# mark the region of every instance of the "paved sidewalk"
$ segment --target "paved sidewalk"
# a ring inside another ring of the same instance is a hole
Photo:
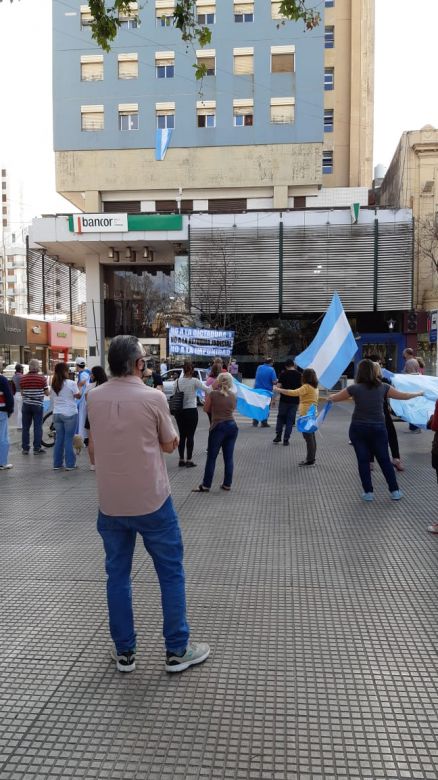
[[[138,544],[133,572],[139,653],[136,673],[121,676],[110,661],[102,548],[96,530],[95,478],[83,454],[78,473],[52,472],[50,455],[24,458],[15,444],[10,453],[15,469],[0,473],[1,635],[0,780],[98,778],[116,780],[223,778],[242,780],[434,779],[438,778],[437,589],[438,539],[425,532],[427,524],[438,518],[438,488],[430,464],[431,434],[405,435],[406,424],[396,424],[406,471],[399,477],[405,500],[393,503],[379,473],[375,472],[376,501],[369,505],[362,502],[352,447],[348,446],[349,409],[339,406],[331,411],[318,443],[317,468],[298,468],[304,449],[303,438],[294,431],[290,448],[271,444],[275,429],[253,429],[248,421],[242,422],[236,450],[236,478],[230,495],[219,490],[221,466],[210,494],[190,493],[202,478],[206,441],[205,418],[196,438],[198,469],[178,470],[176,454],[168,458],[174,498],[181,517],[185,543],[189,615],[194,637],[211,643],[212,655],[204,665],[172,677],[164,672],[159,593],[152,565]]]

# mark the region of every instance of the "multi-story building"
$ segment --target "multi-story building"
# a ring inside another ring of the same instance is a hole
[[[26,253],[24,242],[19,240],[22,230],[15,230],[16,225],[11,219],[11,205],[9,177],[6,169],[2,167],[1,172],[2,214],[0,233],[0,312],[21,316],[27,311],[26,259]]]
[[[349,210],[337,218],[331,210],[356,202],[365,207],[371,179],[373,80],[374,0],[328,0],[321,4],[322,24],[307,33],[301,24],[281,19],[278,0],[197,0],[198,21],[209,26],[212,36],[208,49],[188,50],[172,23],[174,0],[153,0],[145,4],[132,4],[109,54],[98,49],[90,36],[90,10],[78,0],[66,4],[54,0],[54,140],[58,191],[86,215],[35,223],[30,237],[63,261],[86,267],[89,344],[100,355],[105,338],[128,326],[136,332],[146,327],[145,310],[150,289],[172,299],[182,272],[192,304],[199,303],[200,278],[210,276],[218,288],[218,245],[225,240],[239,279],[227,308],[271,317],[323,310],[334,289],[350,284],[349,311],[400,310],[410,305],[409,283],[396,296],[378,292],[376,225],[373,214],[360,216],[352,245]],[[409,266],[405,238],[411,231],[410,216],[393,215],[394,229],[381,227],[382,263],[393,239]],[[366,295],[350,294],[364,272]],[[200,83],[194,79],[194,64],[204,65],[205,76]],[[364,255],[359,236],[366,237],[366,263],[361,265]],[[310,241],[301,257],[295,250]],[[301,275],[295,276],[296,264],[301,264]]]

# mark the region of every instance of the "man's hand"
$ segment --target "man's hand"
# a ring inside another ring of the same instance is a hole
[[[179,443],[179,438],[177,435],[172,441],[164,443],[160,443],[160,447],[162,451],[169,454],[173,452],[177,447]]]

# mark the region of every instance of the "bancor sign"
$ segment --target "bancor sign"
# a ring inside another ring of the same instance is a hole
[[[128,221],[127,214],[100,214],[83,214],[73,215],[73,229],[75,233],[118,232],[128,232]]]

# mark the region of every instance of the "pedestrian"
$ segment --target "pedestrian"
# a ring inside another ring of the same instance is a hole
[[[153,360],[147,363],[147,370],[144,375],[148,377],[145,382],[148,386],[151,386],[164,392],[163,380],[159,371],[156,370],[156,366]]]
[[[422,392],[409,393],[398,391],[393,387],[382,382],[376,372],[374,363],[368,359],[364,359],[359,362],[355,383],[335,394],[329,396],[329,401],[338,402],[353,399],[355,405],[349,432],[350,439],[354,447],[358,463],[358,468],[363,490],[362,498],[366,501],[372,501],[374,497],[370,466],[370,458],[374,455],[387,482],[392,499],[399,500],[402,496],[388,452],[388,436],[385,423],[384,408],[384,402],[386,398],[393,398],[399,400],[406,400],[423,395]]]
[[[47,377],[40,373],[40,364],[38,359],[31,359],[29,363],[29,372],[21,378],[20,384],[22,396],[22,451],[26,456],[30,450],[30,428],[33,422],[33,450],[35,454],[45,454],[45,450],[42,447],[42,426],[43,418],[44,396],[49,396],[49,390]]]
[[[163,631],[166,649],[165,669],[169,672],[180,672],[207,659],[210,651],[208,644],[191,642],[186,614],[185,582],[182,539],[177,515],[172,502],[170,486],[163,454],[174,452],[178,441],[164,394],[143,384],[142,375],[146,365],[141,343],[134,336],[118,336],[111,341],[108,353],[108,361],[112,377],[109,381],[92,390],[88,401],[90,425],[94,438],[99,509],[97,527],[103,541],[106,557],[107,593],[110,632],[114,643],[113,657],[120,672],[131,672],[135,669],[136,645],[132,599],[131,569],[137,533],[142,537],[145,548],[152,558],[159,581],[163,614]]]
[[[299,388],[288,390],[277,387],[275,389],[280,395],[288,397],[296,397],[299,399],[298,416],[303,416],[307,414],[312,405],[317,405],[319,397],[318,384],[318,379],[314,370],[308,368],[303,371],[302,378],[302,384]],[[317,446],[315,433],[303,432],[307,450],[306,459],[300,462],[298,466],[313,466],[315,463]]]
[[[76,431],[78,419],[78,409],[76,399],[81,399],[81,393],[76,382],[69,379],[68,364],[59,361],[54,368],[50,391],[53,408],[53,422],[56,433],[53,460],[53,470],[61,470],[65,467],[65,471],[71,471],[77,468],[76,463],[76,457],[73,446],[73,438]]]
[[[255,378],[254,389],[263,389],[273,393],[273,388],[277,381],[276,373],[273,367],[273,361],[271,357],[266,357],[262,365],[258,366]],[[261,422],[261,427],[270,427],[267,419]],[[254,419],[252,423],[254,427],[258,427],[258,421]]]
[[[75,364],[78,372],[77,379],[77,383],[81,396],[78,405],[78,411],[77,428],[76,432],[85,443],[86,440],[86,434],[85,423],[87,416],[86,396],[91,374],[90,370],[86,366],[86,360],[82,357],[76,357]]]
[[[88,396],[91,390],[98,386],[108,381],[107,375],[104,369],[99,365],[92,368],[90,378],[90,384],[88,385],[86,398],[88,403]],[[90,470],[95,472],[94,442],[92,432],[90,426],[88,413],[85,424],[85,429],[87,433],[88,441],[88,453],[90,464]]]
[[[178,447],[179,455],[179,466],[188,468],[197,466],[192,459],[195,433],[198,423],[198,411],[197,407],[198,399],[198,390],[208,391],[210,389],[202,381],[193,376],[194,372],[194,365],[189,361],[185,361],[183,368],[183,373],[174,383],[173,392],[182,391],[184,394],[183,403],[183,407],[180,411],[176,412],[175,417],[179,432],[179,443]]]
[[[24,370],[21,364],[17,363],[15,366],[15,372],[11,380],[13,387],[14,403],[15,421],[17,430],[22,430],[22,403],[21,384],[21,380],[24,374]]]
[[[211,368],[210,372],[206,380],[206,385],[209,387],[215,384],[219,375],[220,375],[222,368],[222,364],[214,363]]]
[[[8,379],[0,373],[0,470],[10,470],[14,465],[8,462],[9,448],[9,432],[8,419],[14,411],[14,399]]]
[[[427,427],[433,431],[434,431],[434,437],[432,445],[432,468],[436,471],[437,480],[438,482],[438,401],[436,401],[435,404],[434,414],[430,418],[428,422]],[[435,522],[428,526],[428,531],[434,534],[438,534],[438,522]]]
[[[213,479],[217,457],[222,448],[224,463],[224,477],[221,488],[226,491],[230,491],[233,477],[233,456],[235,444],[238,434],[238,428],[234,418],[234,411],[236,407],[236,395],[233,391],[233,376],[228,373],[221,373],[217,379],[217,387],[205,398],[204,409],[209,415],[211,423],[209,432],[207,458],[202,484],[194,492],[209,492]]]
[[[426,367],[425,362],[422,358],[417,355],[416,359],[418,363],[419,367],[419,373],[422,375],[426,374],[425,373],[425,369]]]
[[[229,369],[229,373],[232,375],[233,379],[238,379],[239,373],[239,366],[234,357],[230,359]]]
[[[413,375],[420,375],[420,366],[418,361],[413,355],[413,349],[406,349],[403,354],[405,356],[406,353],[406,360],[404,368],[403,373]],[[405,433],[421,434],[421,428],[409,422],[409,429]]]
[[[293,427],[295,422],[299,400],[299,397],[295,397],[281,394],[280,398],[276,426],[276,435],[273,441],[276,444],[281,442],[284,428],[284,434],[283,445],[288,446]],[[277,387],[291,390],[298,389],[301,385],[301,373],[297,370],[293,358],[288,358],[285,362],[285,369],[280,373]]]
[[[397,471],[404,471],[404,468],[401,462],[398,439],[396,429],[393,421],[390,407],[388,397],[386,397],[383,404],[386,430],[387,431],[389,447],[392,457],[392,462]],[[384,383],[390,385],[390,381],[382,377],[381,364],[371,357],[369,359],[373,360],[377,377]],[[371,460],[372,464],[374,460],[374,455]]]
[[[167,362],[164,360],[163,360],[160,365],[160,374],[162,375],[166,373],[168,369]]]

